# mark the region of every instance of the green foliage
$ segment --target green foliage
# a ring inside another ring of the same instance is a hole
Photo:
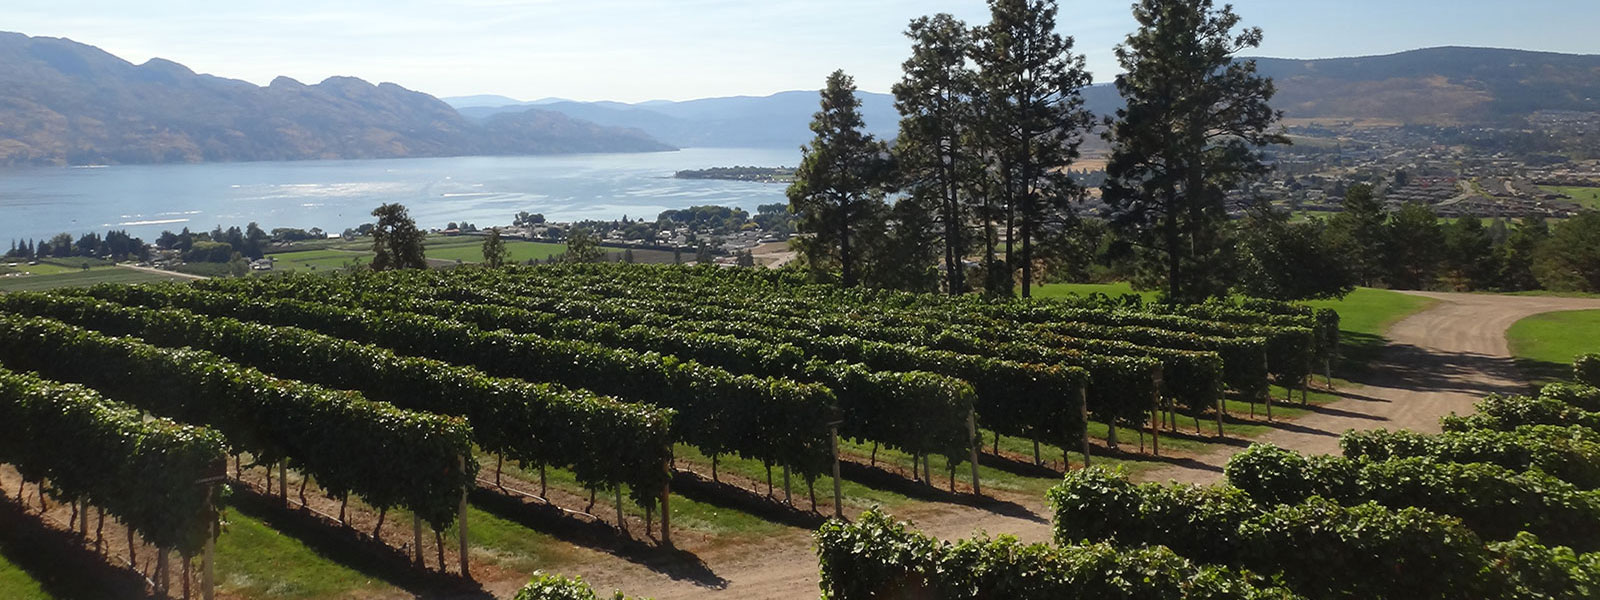
[[[498,228],[490,228],[481,246],[484,264],[490,268],[501,268],[510,256],[510,252],[502,239]]]
[[[378,219],[372,230],[374,256],[370,267],[377,271],[397,269],[420,269],[427,268],[424,245],[426,234],[418,228],[402,204],[385,204],[373,210],[372,215]]]
[[[1346,507],[1318,497],[1293,505],[1261,506],[1240,490],[1219,487],[1136,485],[1123,475],[1096,468],[1069,473],[1064,483],[1048,492],[1055,514],[1056,542],[1063,545],[1081,540],[1114,542],[1124,545],[1161,544],[1190,559],[1257,572],[1277,578],[1293,591],[1311,598],[1528,598],[1587,597],[1594,589],[1597,562],[1592,554],[1569,562],[1544,562],[1541,557],[1561,553],[1524,537],[1511,544],[1487,545],[1456,520],[1415,508],[1391,509],[1372,503]]]
[[[1268,171],[1259,148],[1288,141],[1274,126],[1280,115],[1268,105],[1276,91],[1270,80],[1257,74],[1254,61],[1234,59],[1239,51],[1260,46],[1263,32],[1253,28],[1234,33],[1241,20],[1228,5],[1216,9],[1210,0],[1143,0],[1134,5],[1134,17],[1140,26],[1116,51],[1125,73],[1116,77],[1116,85],[1127,106],[1119,110],[1107,136],[1113,145],[1103,196],[1116,215],[1112,223],[1130,240],[1161,255],[1149,271],[1159,271],[1169,301],[1190,302],[1225,294],[1229,244],[1224,235],[1227,192]]]
[[[1084,108],[1083,90],[1093,82],[1082,55],[1073,52],[1074,39],[1058,33],[1056,0],[993,0],[989,2],[991,21],[973,32],[971,59],[977,70],[975,134],[971,136],[987,168],[978,174],[976,185],[994,196],[994,211],[980,216],[1002,224],[1006,234],[1005,263],[1009,269],[1021,271],[1022,297],[1030,297],[1035,267],[1034,245],[1055,224],[1075,218],[1069,202],[1081,198],[1083,191],[1066,170],[1077,160],[1083,137],[1094,128],[1094,116]]]
[[[568,236],[566,252],[562,257],[562,262],[577,263],[587,263],[600,262],[605,259],[605,252],[599,245],[601,240],[598,234],[592,233],[585,229],[579,228],[571,231]]]
[[[1573,364],[1574,380],[1580,383],[1590,386],[1600,387],[1600,354],[1585,354],[1576,358]]]
[[[1468,430],[1431,435],[1408,431],[1377,430],[1345,433],[1339,440],[1346,458],[1377,461],[1411,457],[1430,457],[1442,462],[1495,464],[1515,471],[1537,469],[1585,489],[1600,489],[1600,433],[1580,427],[1522,426],[1510,431]]]
[[[1437,276],[1440,263],[1444,256],[1444,235],[1436,214],[1426,206],[1408,203],[1392,214],[1387,224],[1384,264],[1390,268],[1385,280],[1393,287],[1403,289],[1424,289],[1431,285]]]
[[[1546,289],[1566,291],[1600,292],[1600,212],[1586,211],[1576,217],[1556,224],[1552,229],[1549,240],[1540,246],[1535,258],[1534,271]]]
[[[210,319],[185,310],[159,310],[123,307],[93,299],[17,294],[0,297],[0,308],[21,314],[48,317],[114,335],[134,335],[154,344],[209,350],[276,376],[361,392],[370,398],[414,410],[470,418],[474,441],[481,447],[520,462],[573,469],[579,483],[592,488],[611,488],[627,483],[641,505],[650,506],[666,482],[670,448],[670,411],[637,404],[626,404],[557,386],[530,384],[520,380],[491,378],[476,370],[427,359],[398,356],[386,350],[301,329],[268,326],[226,318]]]
[[[821,567],[823,599],[848,600],[879,598],[926,598],[957,599],[1005,598],[1019,600],[1071,598],[1219,599],[1270,598],[1286,599],[1295,597],[1252,576],[1220,568],[1196,565],[1160,547],[1120,551],[1107,544],[1055,548],[1044,544],[1024,545],[1011,537],[965,540],[952,544],[915,532],[875,509],[862,514],[854,524],[831,520],[815,533]]]
[[[221,473],[226,456],[223,436],[214,430],[177,424],[167,419],[145,419],[139,409],[109,400],[82,386],[54,383],[28,373],[0,370],[0,464],[14,465],[26,480],[47,482],[52,494],[64,502],[87,501],[130,525],[143,539],[159,547],[174,549],[187,556],[194,556],[203,545],[214,517],[206,502],[209,488],[196,482]]]
[[[1230,459],[1225,469],[1228,483],[1243,490],[1262,503],[1297,504],[1316,495],[1348,505],[1370,502],[1397,509],[1415,507],[1461,518],[1465,524],[1487,540],[1509,540],[1526,530],[1549,542],[1589,552],[1600,548],[1600,493],[1580,489],[1553,476],[1537,471],[1515,471],[1495,465],[1442,462],[1430,457],[1403,458],[1376,462],[1324,456],[1309,457],[1273,446],[1258,444]]]
[[[828,388],[781,379],[740,376],[675,357],[610,348],[588,342],[560,340],[503,331],[485,331],[463,323],[409,313],[373,312],[294,300],[259,300],[176,287],[136,289],[95,289],[90,292],[122,303],[180,307],[206,314],[309,329],[386,348],[400,354],[427,357],[475,367],[495,376],[547,381],[677,410],[672,429],[675,438],[695,445],[710,454],[729,452],[794,467],[807,476],[820,475],[831,457],[825,425],[837,418],[834,397]],[[249,280],[210,281],[213,289],[252,285]]]
[[[869,262],[864,251],[870,240],[881,234],[887,208],[883,200],[883,188],[891,175],[887,145],[865,132],[854,80],[841,70],[830,75],[821,96],[821,108],[814,117],[810,128],[817,136],[803,151],[803,159],[787,194],[800,232],[814,234],[802,240],[801,249],[813,271],[837,264],[842,270],[841,281],[846,287],[856,285]]]
[[[1341,298],[1353,290],[1358,282],[1351,263],[1334,251],[1325,243],[1324,225],[1319,221],[1291,223],[1288,213],[1266,207],[1253,213],[1240,224],[1239,252],[1235,289],[1247,295],[1282,300],[1300,300]]]
[[[1556,398],[1492,395],[1475,404],[1478,413],[1465,417],[1450,415],[1441,420],[1444,431],[1465,431],[1475,429],[1485,429],[1507,431],[1528,425],[1575,425],[1600,432],[1600,413],[1583,410]]]
[[[110,398],[183,421],[204,424],[225,434],[233,452],[249,452],[265,464],[287,459],[336,498],[354,492],[375,508],[406,507],[441,529],[454,521],[462,488],[472,483],[477,466],[472,460],[468,426],[460,419],[405,411],[355,394],[274,378],[202,351],[161,349],[126,338],[114,338],[54,321],[0,314],[0,360],[9,366],[35,370],[53,379],[88,385]],[[458,462],[466,456],[466,469]]]
[[[596,595],[590,586],[580,578],[571,579],[536,572],[530,582],[526,584],[514,595],[514,600],[598,600],[602,597]],[[611,598],[615,600],[626,600],[622,592],[616,592]]]

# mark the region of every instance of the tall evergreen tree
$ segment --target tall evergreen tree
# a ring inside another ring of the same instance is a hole
[[[1275,125],[1281,116],[1268,104],[1276,91],[1270,79],[1258,75],[1254,62],[1234,60],[1241,50],[1258,47],[1263,35],[1258,27],[1234,33],[1241,20],[1228,5],[1218,9],[1211,0],[1139,0],[1133,11],[1140,28],[1115,49],[1124,72],[1115,82],[1126,103],[1107,135],[1113,146],[1103,198],[1113,209],[1114,223],[1130,238],[1163,258],[1167,298],[1173,301],[1195,301],[1226,292],[1223,228],[1227,220],[1226,193],[1269,171],[1259,150],[1264,146],[1288,141]]]
[[[1009,272],[1021,267],[1022,297],[1030,297],[1033,279],[1034,243],[1047,227],[1063,228],[1073,215],[1070,205],[1083,192],[1066,171],[1080,155],[1078,149],[1084,134],[1092,128],[1093,117],[1084,107],[1081,91],[1093,81],[1084,67],[1084,57],[1072,52],[1074,40],[1056,33],[1058,7],[1055,0],[990,0],[991,23],[978,29],[973,61],[979,69],[978,102],[984,107],[980,138],[999,204],[1004,206],[1005,262]]]
[[[422,269],[427,267],[424,244],[425,233],[419,230],[402,204],[384,204],[370,213],[378,219],[372,230],[374,256],[371,263],[371,268],[378,271],[402,269]]]
[[[1383,267],[1384,228],[1388,215],[1381,201],[1377,200],[1370,185],[1358,184],[1347,189],[1344,197],[1343,210],[1330,218],[1327,227],[1330,249],[1339,254],[1348,264],[1359,285],[1371,286],[1382,276]]]
[[[1539,249],[1549,238],[1550,232],[1547,222],[1542,216],[1534,216],[1524,217],[1509,235],[1505,243],[1497,249],[1500,272],[1497,279],[1500,288],[1507,291],[1522,291],[1539,289],[1541,283],[1534,272],[1534,262]]]
[[[1408,203],[1393,214],[1386,227],[1385,262],[1389,272],[1384,278],[1391,286],[1403,289],[1424,289],[1434,282],[1443,257],[1444,235],[1435,212],[1429,208],[1420,204]]]
[[[976,73],[967,65],[972,49],[972,30],[951,15],[943,13],[913,20],[905,35],[913,41],[912,57],[903,64],[905,76],[893,89],[897,109],[902,116],[895,154],[905,192],[914,201],[934,212],[942,236],[945,290],[953,295],[967,292],[963,260],[971,248],[965,233],[971,216],[963,200],[963,180],[970,178],[975,167],[972,154],[963,143],[973,128]]]
[[[821,110],[815,114],[811,127],[816,136],[809,146],[803,148],[803,159],[787,192],[801,232],[814,234],[800,243],[801,250],[814,270],[836,262],[840,266],[843,286],[850,287],[859,284],[865,261],[864,245],[882,230],[886,211],[883,187],[892,173],[886,144],[865,132],[854,80],[841,70],[829,75],[826,87],[821,93]]]
[[[1444,228],[1445,265],[1458,286],[1469,290],[1481,290],[1494,288],[1499,269],[1495,262],[1496,257],[1493,251],[1493,241],[1488,230],[1484,227],[1481,219],[1473,215],[1464,215]]]

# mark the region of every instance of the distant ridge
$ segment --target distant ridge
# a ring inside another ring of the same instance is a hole
[[[1291,119],[1349,119],[1421,124],[1447,124],[1516,121],[1541,110],[1600,111],[1600,56],[1468,47],[1439,47],[1378,56],[1319,59],[1255,58],[1261,72],[1274,78],[1279,91],[1275,104]],[[732,146],[797,147],[811,138],[807,125],[818,104],[816,91],[791,91],[765,96],[741,96],[684,101],[653,101],[634,104],[611,102],[553,102],[540,107],[604,125],[636,128],[666,142],[682,146]],[[891,95],[862,92],[863,112],[869,130],[882,137],[894,137],[898,120]],[[1113,114],[1122,104],[1113,85],[1104,82],[1085,90],[1087,108],[1100,115]],[[520,106],[489,106],[484,103],[456,103],[462,114],[477,121]],[[1107,74],[1098,74],[1103,82],[1112,80]]]
[[[674,149],[642,132],[584,122],[560,113],[527,109],[506,112],[489,125],[468,120],[437,98],[390,83],[376,85],[351,77],[333,77],[312,86],[281,76],[264,88],[246,82],[198,74],[177,63],[157,58],[138,66],[91,46],[63,39],[0,32],[0,164],[94,164],[413,157],[494,154],[539,154],[585,152],[642,152]]]

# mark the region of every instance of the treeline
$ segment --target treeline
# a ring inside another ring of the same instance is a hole
[[[1332,217],[1325,223],[1307,225],[1323,232],[1327,252],[1335,256],[1332,273],[1363,285],[1379,285],[1408,289],[1521,291],[1544,289],[1563,291],[1600,291],[1600,213],[1585,212],[1572,219],[1551,223],[1539,216],[1526,217],[1514,223],[1498,217],[1487,222],[1471,215],[1442,223],[1429,207],[1411,204],[1390,210],[1372,199],[1370,189],[1358,186],[1346,196],[1345,211]]]
[[[1275,88],[1237,53],[1260,46],[1262,31],[1243,27],[1233,9],[1204,0],[1145,0],[1132,7],[1138,27],[1116,50],[1122,72],[1114,81],[1125,106],[1114,115],[1093,116],[1085,107],[1084,93],[1093,80],[1072,38],[1058,33],[1055,0],[990,0],[991,22],[973,27],[946,13],[915,19],[906,32],[913,46],[894,94],[902,120],[893,146],[865,133],[852,79],[842,71],[830,75],[811,129],[816,132],[788,194],[800,228],[803,259],[818,279],[858,285],[960,294],[978,288],[991,295],[1029,297],[1048,260],[1072,256],[1091,227],[1109,228],[1170,299],[1190,302],[1228,293],[1230,193],[1270,171],[1261,149],[1288,141],[1270,104]],[[1098,192],[1108,218],[1103,225],[1087,224],[1077,216],[1092,193],[1085,178],[1077,178],[1081,143],[1090,135],[1102,135],[1113,148]]]
[[[149,251],[142,239],[131,236],[124,230],[111,230],[104,235],[89,233],[74,240],[69,233],[60,233],[47,240],[23,240],[19,242],[13,240],[9,251],[5,254],[5,258],[24,259],[67,258],[77,257],[100,258],[120,261],[129,259],[148,260]]]

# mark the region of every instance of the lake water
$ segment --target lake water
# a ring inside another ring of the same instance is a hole
[[[163,230],[208,231],[217,225],[242,227],[252,221],[269,230],[276,227],[319,228],[336,233],[372,220],[369,211],[384,203],[402,202],[422,228],[441,228],[450,222],[468,221],[481,226],[509,224],[517,212],[542,213],[552,220],[655,218],[661,211],[699,205],[722,205],[754,211],[758,205],[786,202],[784,185],[740,182],[672,179],[674,171],[725,166],[795,166],[800,158],[799,150],[695,148],[669,153],[276,162],[0,169],[0,245],[14,239],[42,239],[64,231],[75,235],[123,228],[149,242]]]

